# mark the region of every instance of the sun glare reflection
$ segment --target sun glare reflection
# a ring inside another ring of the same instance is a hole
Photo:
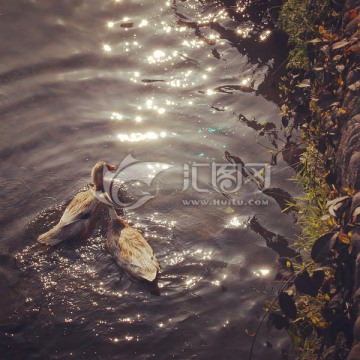
[[[168,135],[163,131],[159,133],[152,132],[140,133],[121,134],[121,133],[117,135],[117,138],[122,142],[137,142],[151,140],[156,140],[160,138],[164,138]]]
[[[106,52],[111,52],[112,50],[111,46],[107,44],[104,44],[103,46],[103,50]]]
[[[113,112],[110,119],[113,120],[123,120],[123,115],[119,114],[121,113]]]
[[[230,219],[230,221],[224,226],[227,228],[241,228],[246,229],[247,227],[247,217],[239,217],[235,216]],[[245,219],[240,219],[243,218]]]
[[[269,269],[260,269],[256,271],[253,271],[253,272],[256,276],[261,277],[261,276],[264,277],[268,275],[269,275],[270,271]]]
[[[245,86],[248,85],[250,85],[251,81],[251,79],[249,78],[244,78],[246,79],[242,79],[241,84]]]
[[[271,31],[269,30],[267,30],[263,32],[260,36],[260,41],[264,41],[268,38],[271,33]]]
[[[145,19],[144,19],[140,22],[139,27],[143,27],[148,25],[148,21]]]
[[[251,32],[254,30],[254,24],[249,24],[248,26],[242,27],[237,29],[236,32],[239,36],[243,38],[247,38],[250,37]]]
[[[157,62],[159,63],[163,62],[172,58],[171,56],[167,57],[166,56],[165,52],[162,50],[155,50],[152,55],[147,57],[148,62],[152,64]]]

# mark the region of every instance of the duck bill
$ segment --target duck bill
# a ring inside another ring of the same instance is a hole
[[[114,165],[108,164],[106,166],[109,171],[117,170],[118,167]]]

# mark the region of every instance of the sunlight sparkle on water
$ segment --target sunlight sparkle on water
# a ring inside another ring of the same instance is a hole
[[[260,269],[257,271],[252,272],[257,276],[259,277],[261,276],[265,276],[269,275],[270,271],[269,269]]]
[[[163,50],[157,49],[159,50],[155,50],[152,55],[148,56],[147,59],[150,64],[159,63],[161,63],[167,61],[172,60],[174,55],[173,56],[171,55],[166,56],[166,54]]]
[[[183,45],[187,47],[195,48],[199,48],[205,46],[205,43],[203,41],[197,40],[193,40],[187,41],[189,40],[184,40],[182,44]]]
[[[147,25],[148,25],[148,21],[145,19],[144,19],[140,22],[139,27],[143,27]]]
[[[114,22],[110,21],[107,23],[107,27],[109,28],[113,28],[114,26]]]
[[[172,29],[170,26],[167,25],[163,27],[163,29],[166,33],[170,33]]]
[[[125,142],[137,142],[149,140],[155,140],[157,139],[166,137],[166,133],[164,132],[160,132],[160,134],[158,134],[154,132],[148,132],[144,133],[138,133],[122,134],[118,134],[117,137],[120,141]]]
[[[260,41],[263,41],[267,39],[271,33],[271,31],[269,30],[267,30],[263,32],[260,36]]]
[[[210,34],[209,38],[213,40],[214,39],[218,38],[220,36],[217,34]]]
[[[155,59],[160,58],[165,56],[165,52],[161,50],[155,50],[153,54],[153,56]]]
[[[243,222],[239,217],[235,216],[233,217],[232,217],[230,221],[225,225],[225,227],[230,228],[239,228],[241,227],[245,229],[247,228],[246,217],[245,218]]]
[[[111,120],[121,120],[123,119],[123,115],[119,114],[121,113],[113,112],[111,116]]]
[[[178,79],[174,79],[170,81],[170,86],[173,87],[181,87],[181,81]]]
[[[189,289],[195,286],[202,278],[201,276],[199,277],[193,276],[195,277],[190,277],[185,280],[185,286],[188,290]]]
[[[237,34],[243,38],[247,38],[250,37],[250,33],[251,33],[254,27],[255,26],[251,25],[250,26],[242,28],[239,28],[236,30]]]
[[[103,50],[106,52],[111,52],[112,50],[111,46],[107,44],[104,44],[103,46]]]

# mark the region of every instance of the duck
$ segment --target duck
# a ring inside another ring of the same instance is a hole
[[[46,245],[53,246],[63,241],[76,237],[84,239],[90,236],[96,224],[100,214],[103,203],[97,194],[103,194],[105,201],[108,196],[104,190],[103,181],[103,175],[106,170],[117,170],[116,166],[108,164],[104,161],[100,161],[92,168],[91,176],[93,184],[91,184],[88,190],[79,192],[70,202],[59,221],[52,229],[41,235],[37,239],[38,242]]]
[[[140,232],[130,226],[123,218],[118,215],[113,207],[109,207],[108,209],[110,217],[108,228],[107,237],[105,246],[108,251],[114,258],[117,264],[129,274],[133,278],[137,280],[143,281],[157,285],[157,276],[160,270],[160,266],[151,247]]]

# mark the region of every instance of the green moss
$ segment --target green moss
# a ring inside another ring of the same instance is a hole
[[[308,41],[316,37],[316,33],[319,25],[327,20],[332,12],[329,0],[288,0],[284,2],[281,10],[279,19],[281,28],[289,35],[289,44],[292,48],[289,54],[289,58],[288,67],[307,69],[309,66],[309,59],[307,53],[307,47]]]

